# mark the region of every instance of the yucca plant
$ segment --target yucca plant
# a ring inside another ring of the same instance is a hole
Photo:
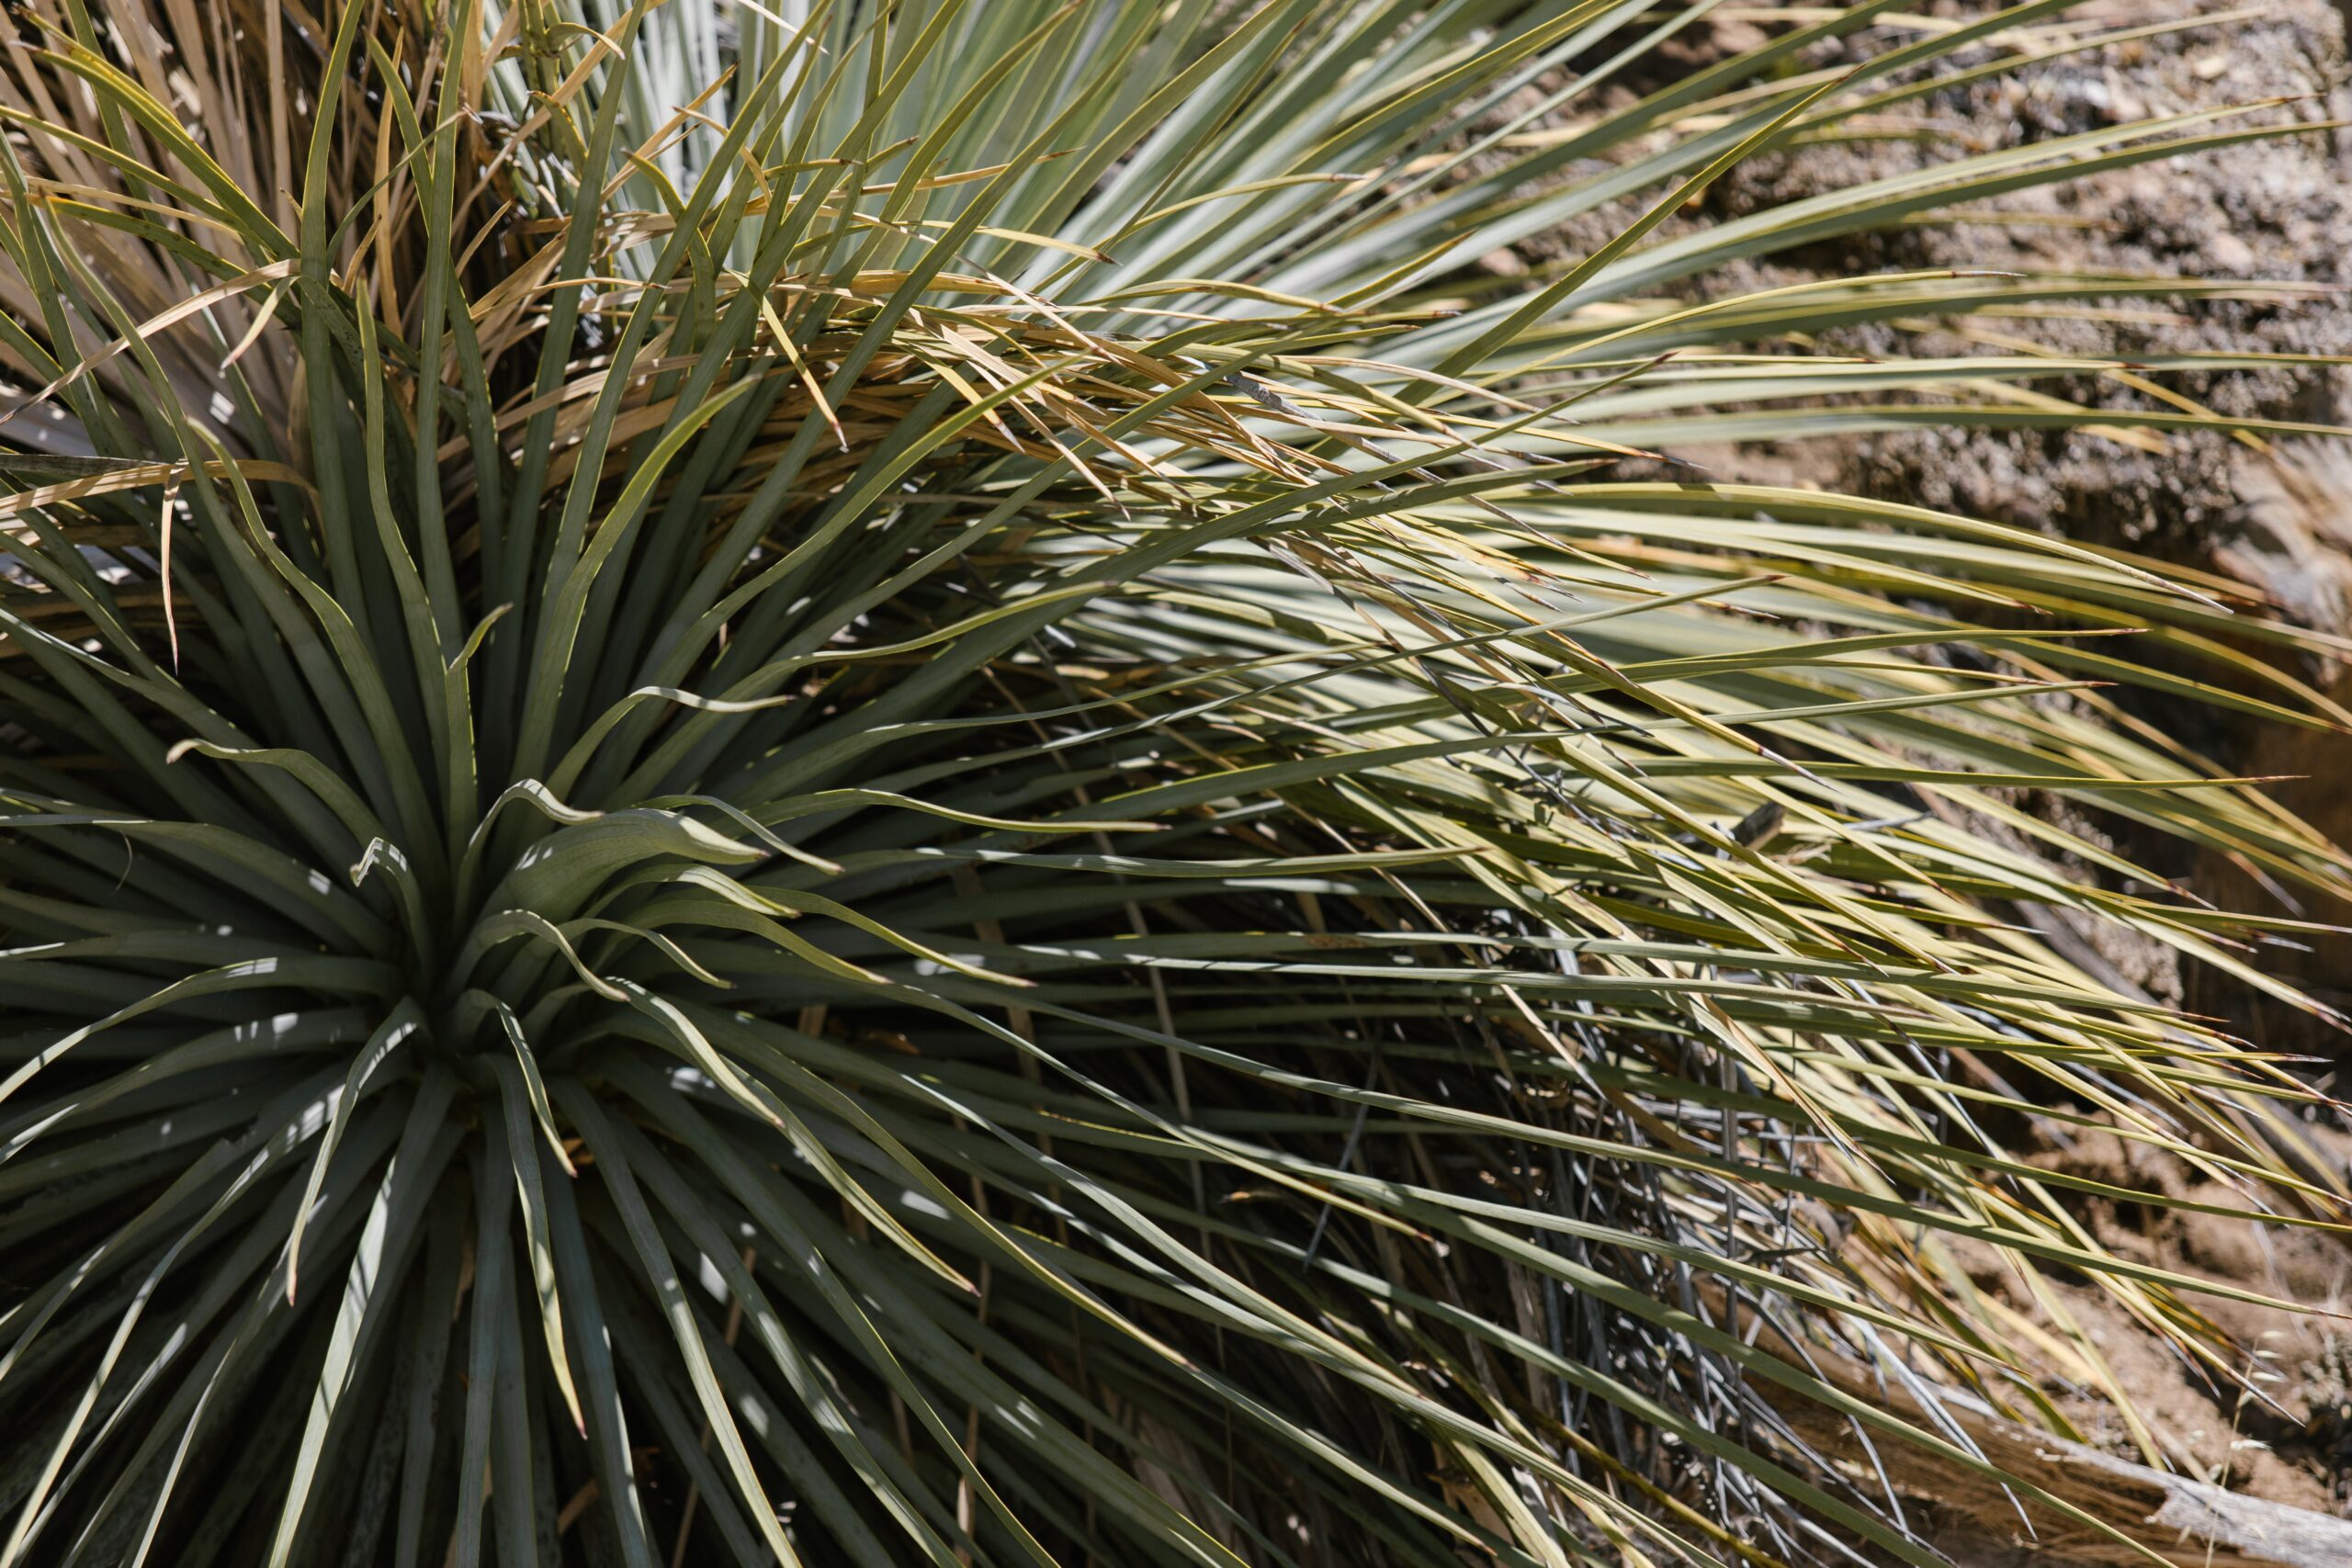
[[[1934,1562],[1885,1488],[1799,1443],[1778,1412],[1814,1401],[1867,1439],[1983,1464],[1935,1406],[1952,1389],[2064,1431],[2049,1377],[2128,1397],[2041,1281],[2085,1275],[2218,1378],[2244,1369],[2181,1277],[2108,1255],[2003,1137],[2025,1115],[2104,1124],[2236,1185],[2246,1218],[2334,1224],[2339,1206],[2278,1153],[2296,1084],[2268,1055],[2083,974],[2019,916],[2128,930],[2283,997],[2258,953],[2296,921],[2213,909],[2134,855],[2211,852],[2283,888],[2340,888],[2342,854],[2103,687],[2327,725],[2348,718],[2256,653],[2346,649],[2223,607],[2223,586],[2075,543],[1894,504],[1734,484],[1651,460],[1680,446],[1928,424],[2235,431],[2165,380],[2242,359],[1835,358],[1824,330],[2265,290],[2117,276],[1866,276],[1726,295],[1710,271],[2052,180],[2275,133],[2261,118],[2203,114],[1985,152],[1730,220],[1691,216],[1691,198],[1745,157],[1884,129],[1939,85],[2108,42],[2050,0],[1930,27],[1881,1],[1798,12],[1749,53],[1676,73],[1661,61],[1713,7],[1639,0],[771,0],[21,1],[0,67],[6,570],[0,580],[0,1490],[6,1563],[1770,1563],[1867,1551]],[[1589,253],[1525,276],[1473,262],[1566,227]],[[1974,1290],[1950,1236],[2005,1258],[2040,1314]],[[2105,376],[2147,390],[2145,412],[2082,407],[2061,394]],[[2024,809],[2022,791],[2064,799],[2098,837]],[[1858,1397],[1833,1362],[1908,1394]]]

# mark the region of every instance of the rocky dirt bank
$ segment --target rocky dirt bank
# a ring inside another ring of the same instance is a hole
[[[1778,257],[1712,282],[1713,291],[1743,291],[1827,274],[1941,267],[2177,275],[2342,287],[2352,283],[2352,131],[2324,123],[2352,117],[2345,38],[2352,0],[2278,0],[2258,8],[2174,0],[2097,0],[2068,19],[2136,29],[2186,17],[2201,23],[2048,61],[2012,77],[1960,85],[1908,105],[1880,138],[1760,158],[1725,180],[1687,220],[1701,223],[1969,153],[2050,140],[2118,122],[2247,105],[2293,133],[2021,194],[1865,242]],[[2352,636],[2352,444],[2187,433],[2140,446],[2086,433],[1922,431],[1772,448],[1676,449],[1724,477],[1834,488],[2053,531],[2236,577],[2281,617]],[[2215,1317],[2257,1356],[2255,1402],[2199,1374],[2088,1289],[2019,1309],[2077,1318],[2090,1347],[2144,1403],[2166,1461],[2178,1472],[2314,1510],[2352,1514],[2352,1325],[2319,1315],[2352,1305],[2352,1254],[2332,1237],[2093,1203],[2085,1218],[2117,1252],[2267,1291],[2315,1311],[2214,1307]],[[1970,328],[1868,326],[1820,340],[1816,350],[1865,355],[2052,351],[2086,356],[2213,350],[2352,356],[2352,301],[2324,289],[2292,303],[2211,301],[2103,311],[2066,305]],[[2175,704],[2161,722],[2230,772],[2309,774],[2278,794],[2341,841],[2352,842],[2352,737],[2210,714],[2186,718]],[[2165,954],[2108,944],[2077,956],[2166,1001],[2230,1017],[2264,1044],[2352,1060],[2352,1040],[2178,967]],[[2352,367],[2281,367],[2170,379],[2172,389],[2222,414],[2352,424]],[[2031,1158],[2083,1176],[2210,1199],[2178,1164],[2107,1136],[2062,1137],[2049,1128]],[[1792,13],[1730,6],[1681,44],[1684,66],[1750,46]],[[2352,940],[2290,962],[2315,993],[2352,1001]],[[2230,866],[2167,865],[2211,897],[2278,908]],[[2120,1424],[2078,1386],[2051,1391],[2112,1452],[2134,1451]],[[2086,406],[2147,405],[2122,377],[2042,387]],[[1569,232],[1487,265],[1502,271],[1578,254],[1590,236]],[[2310,661],[2290,672],[2352,706],[2352,669]],[[2352,1139],[2318,1125],[2320,1156],[2341,1177]],[[1981,1288],[2015,1289],[1996,1260],[1987,1258]],[[1975,13],[1957,1],[1918,7],[1930,19]],[[2307,913],[2352,922],[2352,907]],[[2064,1549],[2030,1561],[2064,1568]]]

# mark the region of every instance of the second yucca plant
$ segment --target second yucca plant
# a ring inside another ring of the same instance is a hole
[[[27,0],[0,65],[0,359],[10,380],[0,615],[0,1562],[1651,1563],[1927,1551],[1878,1486],[1791,1441],[1775,1411],[1815,1400],[1883,1443],[1973,1459],[1941,1424],[1845,1391],[1830,1361],[2064,1426],[2034,1381],[2054,1357],[2098,1382],[2099,1352],[1974,1292],[1939,1237],[1966,1235],[2017,1270],[2087,1273],[2185,1355],[2234,1367],[2178,1278],[2108,1256],[1985,1127],[2051,1107],[2181,1155],[2288,1219],[2336,1213],[2273,1154],[2271,1099],[2301,1092],[2259,1054],[2083,975],[2014,922],[2017,906],[2120,927],[2276,991],[2247,946],[2292,922],[2222,913],[2014,802],[2028,788],[2302,887],[2341,886],[2344,857],[2276,807],[2107,705],[2102,682],[2342,721],[2283,676],[2258,696],[2137,665],[2118,629],[2154,627],[2169,669],[2293,635],[2116,554],[1919,510],[1638,466],[1657,447],[1935,423],[2066,426],[2090,416],[2026,380],[2119,368],[2056,356],[1859,362],[1805,351],[1825,327],[2190,289],[2099,276],[1865,276],[1687,304],[1710,268],[2064,176],[2269,133],[2221,115],[2110,128],[1710,223],[1675,216],[1739,159],[1902,113],[1939,62],[1989,72],[2102,43],[2047,2],[1916,35],[1885,0],[1804,15],[1763,47],[1676,77],[1658,62],[1713,7],[1488,0],[865,3]],[[1571,264],[1506,280],[1468,264],[1566,224],[1611,237]],[[2232,428],[2178,400],[2098,424]],[[2136,360],[2136,378],[2236,360]]]

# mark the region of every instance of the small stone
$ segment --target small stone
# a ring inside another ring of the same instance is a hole
[[[1754,22],[1743,19],[1718,18],[1713,22],[1713,46],[1725,57],[1746,53],[1762,47],[1770,41],[1770,35]]]
[[[2147,111],[2143,101],[2124,78],[2110,71],[2107,78],[2108,97],[2105,108],[2106,117],[2110,123],[2123,123],[2146,118]]]
[[[2215,267],[2224,272],[2235,274],[2250,273],[2256,265],[2256,257],[2249,245],[2233,234],[2224,231],[2215,233],[2208,239],[2204,247],[2208,257]]]

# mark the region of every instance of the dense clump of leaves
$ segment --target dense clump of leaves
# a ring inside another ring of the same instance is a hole
[[[0,590],[0,1396],[6,1562],[1562,1563],[1832,1556],[1852,1541],[1926,1562],[1892,1499],[1787,1439],[1775,1402],[1824,1401],[1873,1437],[1969,1458],[1943,1427],[1845,1392],[1833,1362],[2041,1418],[2036,1376],[2107,1377],[2097,1354],[1970,1290],[1939,1236],[2095,1279],[2186,1355],[2234,1365],[2175,1277],[2109,1257],[1984,1127],[2058,1106],[2245,1184],[2247,1213],[2332,1214],[2270,1152],[2277,1068],[2215,1031],[2086,976],[2013,920],[2019,907],[2127,929],[2277,991],[2244,945],[2294,922],[2219,912],[2013,802],[2028,787],[2306,887],[2341,885],[2344,857],[2301,825],[2108,705],[2113,680],[2325,723],[2346,717],[2235,649],[2296,637],[2141,562],[1928,511],[1628,467],[1654,446],[1937,423],[2068,426],[2091,416],[2027,380],[2123,368],[2051,356],[1855,363],[1805,349],[1824,327],[2192,289],[2111,276],[1866,276],[1681,305],[1710,268],[2053,178],[2266,134],[2214,115],[2116,127],[1703,225],[1674,216],[1738,159],[1897,113],[1938,61],[1993,71],[2102,41],[2046,2],[1914,36],[1886,0],[1804,14],[1752,53],[1673,76],[1657,60],[1710,6],[1449,0],[734,4],[27,0],[0,71],[6,567]],[[1464,270],[1516,240],[1607,212],[1613,239],[1523,279]],[[2241,428],[2175,400],[2100,426]],[[2226,694],[2177,671],[2201,657],[2272,688]],[[2237,361],[2135,361],[2134,380]]]

